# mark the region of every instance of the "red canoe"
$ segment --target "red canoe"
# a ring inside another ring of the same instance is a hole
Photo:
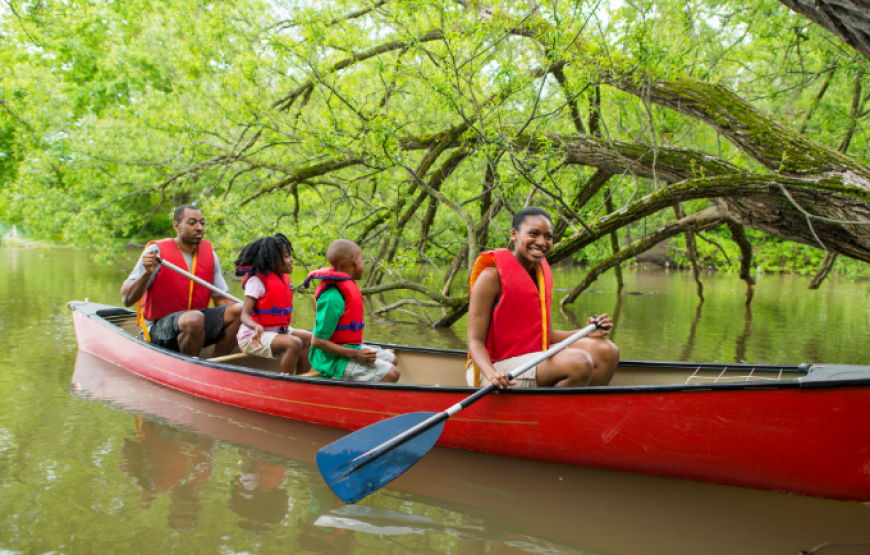
[[[488,453],[849,500],[870,502],[870,367],[806,365],[799,366],[727,365],[623,361],[609,387],[513,390],[479,401],[448,422],[438,444]],[[135,314],[128,310],[94,303],[71,302],[79,348],[154,381],[225,404],[352,431],[398,414],[421,411],[441,411],[469,395],[472,389],[463,385],[465,353],[457,351],[395,346],[403,379],[412,383],[378,384],[330,381],[277,374],[275,361],[251,357],[222,362],[184,356],[143,342],[135,334]]]

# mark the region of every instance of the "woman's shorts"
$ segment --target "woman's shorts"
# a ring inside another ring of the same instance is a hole
[[[535,357],[541,354],[541,352],[535,352],[507,359],[494,363],[493,365],[497,371],[508,373],[518,368]],[[523,373],[520,377],[516,379],[517,383],[513,388],[529,388],[538,387],[536,377],[537,365]],[[474,386],[474,367],[473,362],[468,368],[466,372],[467,385]],[[480,387],[488,386],[490,383],[481,371],[480,376]]]

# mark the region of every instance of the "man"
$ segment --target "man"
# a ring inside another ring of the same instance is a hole
[[[144,318],[143,334],[151,343],[191,356],[198,356],[203,347],[215,344],[214,357],[229,354],[237,345],[236,335],[240,324],[241,306],[171,270],[162,268],[157,262],[158,256],[182,268],[187,267],[190,272],[223,291],[229,291],[222,274],[218,258],[208,241],[203,239],[206,223],[203,215],[194,205],[182,205],[175,210],[173,225],[177,237],[149,243],[131,274],[122,286],[121,293],[125,307],[141,302],[140,318]],[[214,302],[214,308],[208,308],[209,300]]]

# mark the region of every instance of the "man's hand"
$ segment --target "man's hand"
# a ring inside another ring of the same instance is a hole
[[[154,251],[148,251],[142,255],[142,263],[146,271],[149,276],[155,272],[159,268],[159,263],[157,262],[158,254]]]
[[[371,349],[358,349],[353,358],[357,361],[370,364],[374,364],[377,357],[376,355],[376,351]]]
[[[593,324],[598,323],[600,327],[589,334],[587,337],[606,337],[610,332],[613,327],[612,319],[605,313],[597,317],[589,317],[587,321],[587,326]]]
[[[264,327],[258,324],[253,328],[255,332],[251,339],[251,343],[253,347],[258,348],[262,348],[261,338],[264,331]]]

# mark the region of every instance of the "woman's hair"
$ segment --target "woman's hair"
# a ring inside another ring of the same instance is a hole
[[[533,216],[542,216],[552,223],[552,219],[549,213],[540,207],[531,206],[522,209],[515,213],[512,222],[512,229],[519,231],[520,228],[526,217]]]
[[[275,268],[284,263],[284,251],[293,255],[293,247],[284,234],[279,233],[272,237],[268,236],[255,240],[244,247],[235,263],[237,267],[249,267],[251,274],[264,275],[275,272]]]

